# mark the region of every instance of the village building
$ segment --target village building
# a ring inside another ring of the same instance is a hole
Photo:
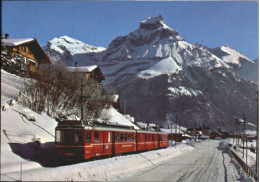
[[[91,78],[97,81],[97,83],[100,83],[101,85],[102,80],[105,80],[105,78],[102,72],[98,66],[96,65],[84,66],[78,67],[77,63],[76,62],[74,67],[67,67],[67,70],[72,73],[77,74],[78,76],[86,81],[90,79]]]
[[[16,55],[17,54],[22,55],[24,59],[24,63],[27,67],[30,72],[36,72],[37,68],[40,64],[43,64],[50,63],[50,59],[39,44],[37,40],[35,38],[15,39],[9,39],[9,35],[7,34],[6,33],[5,38],[1,39],[1,45],[5,46],[7,49],[9,55],[12,56]]]

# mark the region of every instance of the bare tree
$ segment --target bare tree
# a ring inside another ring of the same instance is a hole
[[[81,92],[81,80],[85,81],[84,82],[83,91],[83,95],[87,96],[87,98],[84,102],[84,118],[88,119],[99,116],[103,108],[110,104],[103,99],[106,94],[102,85],[98,81],[93,78],[86,79],[81,74],[68,72],[65,66],[61,64],[57,64],[53,65],[47,65],[40,67],[39,71],[32,78],[26,79],[25,84],[25,91],[21,93],[20,99],[24,104],[33,110],[39,113],[45,112],[52,117],[61,118],[66,118],[69,116],[74,116],[79,117],[81,108],[80,102]]]

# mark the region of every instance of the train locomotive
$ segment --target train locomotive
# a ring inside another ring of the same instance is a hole
[[[168,134],[160,132],[155,131],[137,130],[132,127],[130,127],[114,124],[110,124],[95,122],[91,124],[85,125],[80,121],[76,120],[63,120],[65,121],[60,121],[55,129],[55,140],[56,152],[58,156],[64,161],[80,161],[99,158],[104,157],[108,157],[122,154],[139,152],[152,150],[162,148],[168,147]]]

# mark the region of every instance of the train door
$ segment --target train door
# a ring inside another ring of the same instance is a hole
[[[95,156],[100,156],[102,154],[103,150],[103,132],[97,131],[92,131],[94,132],[94,136],[93,151]]]
[[[157,134],[157,147],[160,148],[160,136],[161,135]]]
[[[136,130],[135,136],[135,140],[134,141],[136,145],[136,153],[138,150],[138,134]]]
[[[115,155],[115,131],[112,131],[112,155]]]

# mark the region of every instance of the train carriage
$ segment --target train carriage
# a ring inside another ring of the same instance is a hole
[[[135,152],[151,150],[161,148],[168,147],[167,134],[158,132],[146,131],[140,130],[136,130],[132,127],[122,126],[109,124],[111,125],[96,122],[95,124],[89,125],[84,126],[80,121],[69,121],[67,120],[59,122],[59,123],[55,130],[56,146],[56,152],[58,156],[66,160],[84,160],[94,158],[99,158],[103,156],[112,156],[127,153],[131,153]]]

